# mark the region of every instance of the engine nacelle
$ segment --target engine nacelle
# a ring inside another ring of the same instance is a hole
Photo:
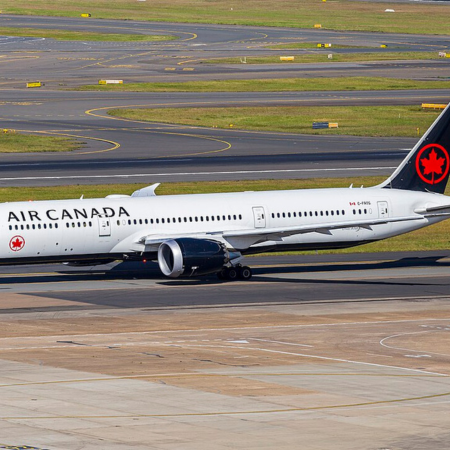
[[[219,242],[212,240],[189,238],[180,238],[163,242],[158,249],[158,261],[160,269],[164,275],[173,278],[177,278],[181,276],[192,277],[190,276],[204,275],[218,272],[229,260],[229,255],[225,246]]]

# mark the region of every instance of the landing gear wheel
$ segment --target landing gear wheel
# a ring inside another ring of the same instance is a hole
[[[229,267],[227,271],[227,279],[231,281],[234,281],[238,279],[239,275],[238,269],[237,269],[234,267]]]
[[[239,279],[244,280],[248,280],[252,277],[252,273],[251,269],[247,266],[244,266],[239,268],[239,272],[238,273]]]

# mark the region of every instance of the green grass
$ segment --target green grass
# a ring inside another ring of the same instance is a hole
[[[417,137],[427,130],[438,115],[440,111],[424,110],[420,107],[404,106],[378,106],[358,107],[354,106],[324,107],[320,106],[314,107],[281,106],[267,107],[256,106],[256,107],[208,108],[175,108],[153,109],[115,109],[108,112],[112,116],[141,121],[172,123],[207,127],[228,128],[239,129],[261,131],[272,131],[321,135],[325,134],[340,135]],[[323,122],[335,122],[339,123],[339,128],[312,130],[312,122]]]
[[[0,132],[0,153],[22,153],[45,152],[68,152],[81,148],[82,144],[72,139],[64,137],[54,137],[30,135],[26,135],[14,133],[6,133]]]
[[[245,57],[246,64],[286,64],[305,63],[359,62],[397,60],[420,60],[439,59],[437,52],[372,52],[350,53],[333,53],[332,49],[325,49],[325,51],[317,51],[313,53],[294,55],[284,55],[257,57]],[[231,58],[222,58],[207,60],[201,60],[200,63],[209,64],[242,64],[242,59],[239,57],[233,57]],[[294,56],[296,60],[287,62],[280,60],[280,56]],[[333,54],[333,59],[328,59],[329,53]]]
[[[303,91],[329,91],[333,90],[340,91],[363,90],[399,90],[422,89],[450,89],[450,81],[423,81],[374,77],[341,77],[339,78],[299,78],[277,79],[204,81],[174,82],[134,83],[115,85],[88,85],[79,87],[74,90],[91,91],[95,90],[108,91],[151,92],[268,92]]]
[[[124,34],[100,33],[47,29],[20,28],[6,27],[0,27],[0,35],[26,37],[51,38],[57,40],[84,41],[114,41],[118,42],[131,41],[160,41],[178,39],[174,36],[156,35]]]
[[[164,183],[157,190],[157,195],[190,194],[199,193],[273,190],[347,187],[352,183],[356,186],[373,186],[383,181],[385,177],[357,177],[344,179],[339,178],[298,180],[261,180],[239,181],[204,182]],[[130,194],[135,190],[142,188],[144,184],[73,186],[10,188],[0,188],[0,198],[2,202],[78,198],[83,195],[87,198],[99,198],[113,193],[120,194]],[[411,251],[448,249],[450,245],[450,221],[444,221],[436,225],[404,235],[375,243],[349,249],[336,251],[324,251],[319,253],[341,253],[395,251]],[[159,180],[149,180],[149,184]],[[450,194],[450,190],[448,187],[446,194]]]
[[[423,4],[403,3],[395,5],[395,13],[384,13],[385,8],[393,8],[391,3],[363,2],[355,2],[346,0],[323,2],[319,0],[280,0],[275,4],[266,0],[170,0],[155,0],[144,2],[125,0],[98,0],[94,2],[86,0],[79,0],[75,2],[71,0],[2,0],[1,7],[3,13],[12,14],[26,14],[79,17],[81,13],[91,13],[93,18],[126,19],[177,22],[210,23],[311,28],[318,22],[326,29],[375,31],[405,33],[450,34],[450,21],[445,20],[449,12],[448,5],[431,3]]]

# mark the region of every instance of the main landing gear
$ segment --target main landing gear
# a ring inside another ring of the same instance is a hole
[[[236,265],[238,266],[223,267],[221,271],[217,273],[217,277],[221,280],[226,280],[230,281],[241,280],[248,281],[252,276],[252,270],[247,266]]]

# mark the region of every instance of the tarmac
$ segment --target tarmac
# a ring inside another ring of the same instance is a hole
[[[373,255],[307,258],[303,265],[294,257],[252,259],[256,277],[249,282],[223,283],[211,279],[180,282],[166,281],[150,268],[145,279],[141,268],[81,281],[89,269],[68,269],[40,266],[34,273],[25,268],[5,268],[0,283],[2,294],[0,317],[0,446],[28,446],[50,450],[93,449],[255,449],[259,448],[352,449],[445,449],[449,438],[450,364],[449,344],[450,314],[447,255],[439,253],[418,255],[395,255],[389,260]]]

